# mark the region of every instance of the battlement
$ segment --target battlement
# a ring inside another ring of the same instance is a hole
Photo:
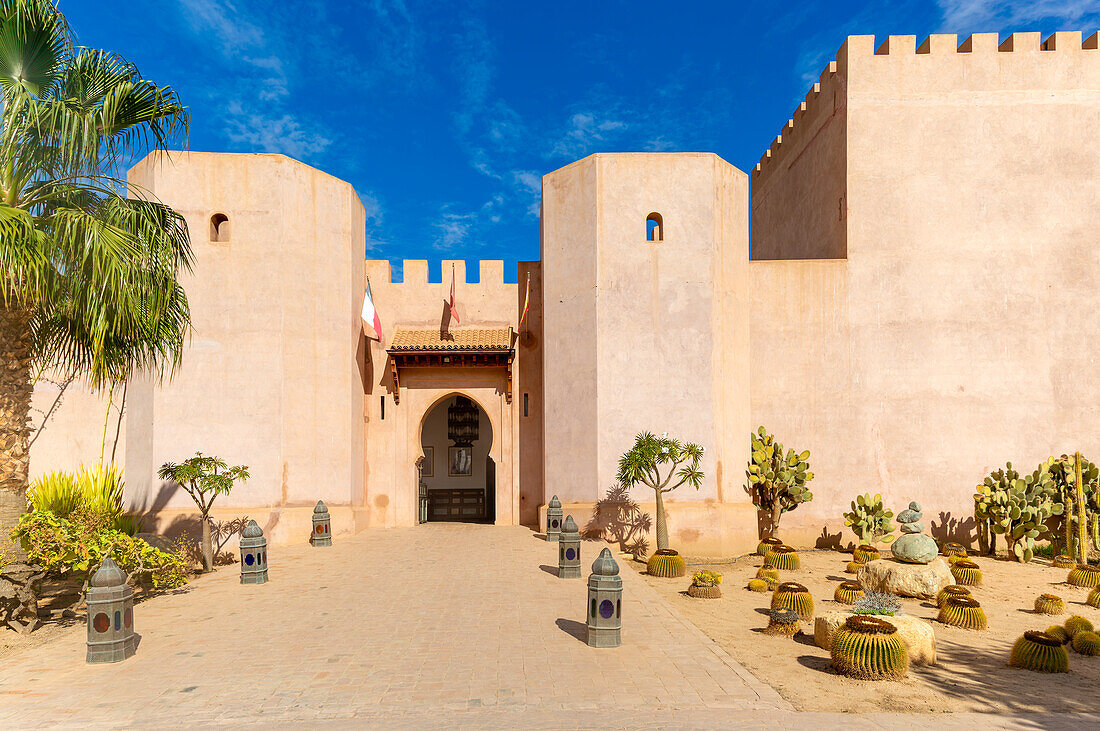
[[[976,65],[984,58],[1007,59],[1005,53],[1022,59],[1051,58],[1078,59],[1081,53],[1100,51],[1100,31],[1085,37],[1081,31],[1054,32],[1044,40],[1039,32],[1013,33],[1001,41],[998,33],[973,33],[960,43],[956,34],[931,34],[918,44],[916,35],[889,35],[876,46],[876,37],[872,35],[848,36],[838,51],[835,60],[829,62],[802,102],[766,150],[752,172],[753,186],[760,185],[790,152],[816,136],[832,114],[845,106],[852,64],[866,60],[888,61],[884,57],[917,63],[900,68],[919,79],[927,78],[927,70],[919,59],[950,56],[969,59]]]
[[[479,282],[470,282],[467,278],[467,264],[465,260],[443,260],[440,264],[440,279],[437,283],[443,282],[449,285],[453,266],[456,285],[461,284],[465,285],[516,286],[515,282],[504,282],[504,262],[500,260],[479,260]],[[387,260],[366,260],[366,274],[373,284],[414,284],[421,285],[429,283],[429,262],[425,260],[403,260],[402,266],[403,274],[403,281],[394,281],[391,263]]]

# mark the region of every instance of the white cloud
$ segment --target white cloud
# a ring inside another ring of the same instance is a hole
[[[302,159],[324,152],[333,141],[312,130],[307,131],[295,118],[288,114],[277,117],[269,117],[247,112],[238,101],[230,102],[228,109],[231,115],[227,122],[226,135],[233,142],[246,145],[255,150],[273,153],[282,153],[298,159]]]
[[[444,211],[440,220],[434,224],[439,234],[433,248],[441,250],[451,250],[461,245],[467,240],[477,215],[476,213],[467,213],[461,214],[448,211]]]
[[[627,124],[617,119],[603,119],[598,121],[595,112],[579,112],[572,115],[566,126],[566,130],[555,144],[551,152],[551,156],[581,157],[595,151],[603,143],[613,136],[611,133],[627,130]]]
[[[958,33],[989,32],[1000,30],[1012,31],[1013,27],[1041,21],[1058,21],[1064,24],[1062,28],[1085,21],[1100,21],[1100,0],[937,0],[943,14],[942,31]]]

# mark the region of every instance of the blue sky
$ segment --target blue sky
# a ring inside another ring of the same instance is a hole
[[[881,3],[856,2],[738,3],[728,1],[672,3],[637,0],[446,2],[399,0],[157,0],[121,6],[105,0],[59,0],[82,44],[117,51],[136,63],[146,77],[175,87],[192,111],[191,150],[285,153],[354,184],[367,211],[367,257],[389,258],[537,260],[539,249],[539,189],[541,175],[597,151],[713,151],[746,172],[752,167],[847,35],[1082,30],[1100,29],[1100,0],[933,0]]]

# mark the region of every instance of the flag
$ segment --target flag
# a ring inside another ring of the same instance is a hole
[[[452,264],[452,281],[450,291],[450,297],[449,306],[451,318],[454,320],[455,324],[460,324],[460,318],[459,318],[455,303],[455,268]]]
[[[382,338],[382,326],[373,301],[369,282],[368,278],[364,299],[361,316],[365,332],[368,336],[372,336],[381,342]]]
[[[525,296],[523,308],[518,328],[522,331],[529,310],[530,298],[530,271],[527,276]]]

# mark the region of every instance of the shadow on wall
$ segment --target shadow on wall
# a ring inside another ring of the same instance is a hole
[[[181,542],[183,548],[197,564],[202,561],[200,547],[202,528],[200,518],[190,515],[178,515],[169,523],[159,526],[157,517],[180,488],[175,482],[163,482],[153,499],[131,504],[128,512],[136,516],[143,525],[143,531],[156,526],[155,534],[148,533],[141,537],[163,549],[167,549]],[[248,515],[227,520],[211,520],[211,534],[214,552],[214,564],[219,565],[234,563],[233,546],[227,544],[235,537],[239,537],[249,521]]]
[[[844,549],[842,542],[842,532],[838,531],[837,533],[833,534],[829,532],[827,527],[823,527],[821,534],[817,539],[815,543],[815,548],[820,549],[830,549],[839,551]],[[853,547],[849,542],[848,548]]]
[[[639,505],[631,498],[628,488],[620,484],[608,490],[605,497],[597,501],[593,509],[592,517],[581,531],[583,537],[589,539],[604,539],[618,544],[621,551],[639,558],[648,554],[648,534],[652,528],[652,517],[641,509]]]
[[[938,524],[934,521],[930,522],[930,532],[933,538],[941,545],[946,542],[956,542],[967,547],[975,545],[976,537],[976,521],[972,515],[961,519],[953,517],[951,513],[940,512]]]

